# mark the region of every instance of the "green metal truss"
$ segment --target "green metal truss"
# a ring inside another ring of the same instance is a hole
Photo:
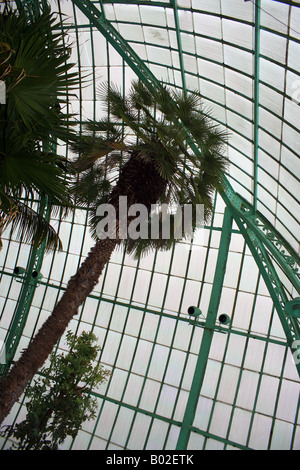
[[[268,220],[257,211],[257,156],[258,146],[257,142],[258,130],[259,48],[260,13],[259,2],[257,2],[255,12],[255,37],[256,47],[255,52],[254,133],[253,205],[236,193],[225,176],[223,180],[224,188],[220,193],[226,205],[219,251],[208,312],[205,322],[196,324],[204,330],[192,384],[182,423],[175,422],[181,429],[177,445],[178,450],[186,449],[190,433],[194,430],[193,421],[200,391],[204,376],[213,335],[215,331],[221,331],[222,327],[216,325],[216,319],[222,288],[226,266],[233,220],[237,226],[251,252],[272,299],[286,337],[288,345],[293,353],[295,341],[300,340],[300,328],[299,319],[287,316],[285,306],[296,291],[300,296],[299,257]],[[160,83],[146,65],[107,19],[104,14],[103,2],[99,1],[99,8],[89,0],[72,0],[74,4],[84,13],[92,25],[99,30],[143,82],[152,90],[161,87]],[[39,271],[43,260],[44,246],[37,250],[32,249],[28,265],[28,273],[24,281],[12,324],[6,342],[7,359],[10,365],[23,330],[37,284],[31,277],[30,272],[34,269]],[[157,2],[160,6],[171,6],[174,10],[179,56],[182,62],[182,51],[178,21],[176,0],[171,0],[169,4]],[[29,12],[34,12],[40,2],[33,0],[17,1],[18,6],[24,6]],[[181,66],[182,86],[186,89],[183,65]],[[197,146],[189,139],[188,129],[186,129],[189,142],[194,151],[198,152]],[[287,278],[287,285],[282,280],[281,273]],[[0,374],[6,373],[7,367],[0,369]],[[245,334],[238,331],[231,330],[232,333]],[[300,363],[297,368],[300,377]],[[124,307],[131,307],[124,302]],[[283,3],[295,4],[287,1]],[[118,304],[122,302],[110,301]]]
[[[267,220],[256,211],[256,203],[252,205],[246,201],[234,191],[225,175],[223,179],[224,189],[220,193],[226,204],[233,209],[234,219],[241,229],[244,236],[250,228],[252,232],[251,238],[245,237],[250,249],[255,257],[262,275],[266,277],[271,273],[276,272],[273,261],[270,256],[264,256],[264,263],[258,262],[262,256],[262,251],[258,252],[260,243],[262,243],[284,272],[296,290],[300,295],[299,270],[299,258]],[[104,10],[100,11],[90,0],[73,0],[74,4],[85,14],[90,21],[107,39],[150,90],[162,86],[146,65],[113,26],[104,16]],[[288,337],[289,345],[293,350],[293,342],[300,339],[299,332],[299,320],[291,321],[284,312],[284,303],[285,299],[278,293],[285,290],[283,285],[278,278],[276,283],[268,283],[268,288],[272,298],[280,299],[280,306],[276,301],[276,307],[285,333],[289,332]],[[258,105],[258,70],[259,50],[256,56],[256,109]],[[259,8],[256,8],[256,41],[259,42]],[[191,140],[186,129],[189,143],[194,151],[201,156],[197,147]],[[256,112],[255,129],[258,129],[258,116]],[[257,164],[255,164],[254,173],[257,173]],[[172,2],[173,7],[176,11],[176,3]],[[255,188],[258,183],[254,177]],[[300,365],[298,369],[300,376]]]
[[[287,316],[285,310],[285,304],[292,298],[288,296],[284,283],[280,279],[276,267],[275,261],[287,277],[298,294],[300,293],[299,284],[299,258],[289,245],[278,233],[270,223],[239,195],[233,191],[229,186],[227,190],[221,194],[228,207],[231,207],[234,215],[234,219],[242,234],[255,260],[260,272],[263,277],[277,312],[287,339],[288,344],[292,352],[295,352],[297,342],[300,338],[300,326],[299,319]],[[300,364],[297,364],[298,373],[300,378]]]

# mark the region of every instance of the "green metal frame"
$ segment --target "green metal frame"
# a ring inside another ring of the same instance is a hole
[[[297,347],[295,341],[299,341],[300,337],[300,326],[299,319],[286,316],[285,308],[284,307],[288,300],[284,285],[280,280],[273,263],[262,240],[262,233],[259,238],[256,233],[250,228],[246,228],[240,217],[235,216],[234,219],[244,237],[262,276],[272,299],[278,315],[292,353],[293,353]],[[300,365],[299,362],[296,366],[300,378]]]
[[[277,232],[265,218],[261,225],[262,217],[256,212],[256,207],[244,201],[233,189],[225,175],[223,179],[224,189],[220,193],[228,207],[234,208],[235,220],[240,224],[241,218],[244,225],[241,225],[242,233],[246,233],[245,225],[251,228],[253,232],[252,241],[253,237],[257,237],[266,247],[275,258],[299,294],[299,275],[297,265],[299,265],[299,259],[284,240],[280,236],[280,240]],[[140,79],[151,89],[156,89],[161,86],[159,82],[148,68],[144,62],[140,59],[127,42],[97,8],[88,0],[73,0],[73,3],[84,13],[94,26],[102,32],[109,42],[121,55],[128,64],[137,74]],[[288,324],[291,332],[291,338],[300,339],[298,326],[294,327],[282,313],[282,309],[279,309],[278,313],[283,325],[285,332]],[[264,277],[266,272],[273,272],[275,268],[270,257],[266,258],[264,264],[258,263],[258,267]],[[259,7],[256,11],[256,41],[259,42]],[[198,153],[200,158],[202,158],[197,147],[190,139],[187,128],[188,141],[194,151]],[[277,297],[274,291],[274,286],[268,283],[268,288],[272,298]],[[258,98],[258,77],[256,74],[256,101]],[[256,73],[258,73],[259,50],[256,59]],[[256,115],[255,129],[258,129],[258,116]],[[255,164],[255,173],[257,170],[257,165]],[[286,250],[281,250],[283,245]],[[293,340],[290,344],[292,349]],[[254,259],[258,260],[256,254]],[[300,366],[298,369],[300,375]]]
[[[260,4],[260,0],[256,0],[255,5],[255,45],[254,50],[255,50],[254,83],[254,137],[253,141],[254,149],[254,161],[253,194],[253,203],[254,211],[258,210],[257,209],[257,196],[258,174],[258,143],[259,121],[259,71],[260,49],[260,12],[261,8]]]
[[[211,295],[202,339],[188,400],[186,407],[176,448],[178,450],[183,450],[187,448],[196,410],[197,404],[205,374],[209,354],[215,328],[218,310],[223,284],[225,274],[231,236],[232,223],[233,219],[230,209],[227,207],[225,210],[219,252],[215,272]]]
[[[22,335],[31,306],[36,288],[40,281],[38,278],[32,277],[32,271],[40,272],[45,251],[45,241],[38,247],[31,246],[25,274],[19,282],[23,283],[14,313],[5,341],[5,363],[0,365],[0,378],[6,375],[12,363]],[[29,18],[34,17],[40,9],[40,2],[37,0],[15,0],[19,10],[24,9]],[[39,214],[49,222],[51,210],[49,202],[45,197],[45,201],[39,204]],[[46,5],[45,1],[42,0],[41,4]]]
[[[194,416],[206,369],[209,352],[214,332],[229,330],[216,324],[216,317],[221,295],[227,260],[233,219],[251,252],[272,299],[286,337],[288,346],[293,351],[294,341],[300,339],[299,319],[287,317],[284,306],[291,299],[290,284],[300,295],[299,267],[299,257],[271,224],[257,210],[258,133],[259,123],[258,109],[259,95],[259,44],[261,27],[260,22],[260,5],[257,1],[255,9],[255,40],[254,121],[254,160],[253,183],[253,204],[249,203],[234,191],[227,178],[224,176],[224,189],[220,194],[226,205],[219,252],[207,317],[205,322],[199,322],[194,326],[203,328],[203,335],[192,384],[182,423],[159,416],[156,412],[150,413],[117,400],[112,399],[105,395],[94,394],[99,398],[124,406],[137,413],[137,410],[148,415],[153,419],[157,418],[162,419],[171,425],[179,426],[181,428],[177,445],[178,450],[186,449],[191,431],[195,431],[207,438],[211,437],[229,445],[231,440],[219,438],[193,427]],[[91,25],[97,28],[150,90],[160,88],[160,83],[146,65],[113,26],[105,17],[103,5],[105,0],[99,2],[99,8],[89,0],[72,0],[74,4],[86,15]],[[7,341],[9,356],[11,360],[24,327],[36,286],[27,277],[24,283]],[[186,89],[185,76],[176,0],[171,0],[170,3],[160,2],[131,2],[135,4],[154,4],[164,7],[172,7],[174,11],[178,49],[181,65],[182,89]],[[103,301],[129,309],[134,309],[159,315],[159,320],[169,315],[161,311],[152,310],[146,305],[142,307],[115,299],[106,299],[101,295],[94,298],[99,302]],[[32,251],[28,266],[32,266],[39,270],[43,259],[43,248],[37,251]],[[261,339],[275,344],[286,345],[283,341],[261,337],[230,328],[230,333],[247,336],[247,338]],[[40,4],[37,0],[22,1],[17,0],[18,5],[22,3],[29,12]],[[282,272],[288,281],[288,288],[281,279]],[[194,151],[198,151],[197,146],[190,140],[188,140]],[[180,321],[188,322],[188,318],[181,317]],[[300,377],[300,363],[297,367]],[[246,446],[236,445],[241,448],[249,448]],[[60,286],[51,286],[60,289],[64,289]],[[42,281],[43,286],[49,283]],[[296,3],[285,1],[291,5]]]
[[[177,0],[171,0],[171,4],[174,12],[174,16],[176,29],[176,34],[178,47],[180,66],[181,71],[182,87],[185,93],[187,90],[185,75],[185,69],[184,65],[183,56],[182,43],[180,33],[179,20],[178,13]]]
[[[33,271],[40,272],[43,260],[45,249],[45,241],[37,248],[32,246],[30,252],[26,268],[25,269],[26,271],[23,277],[19,279],[15,278],[15,282],[22,282],[22,287],[20,291],[19,296],[13,317],[5,341],[5,363],[0,365],[0,378],[6,375],[12,363],[25,326],[26,322],[31,306],[32,300],[34,296],[35,290],[40,281],[37,277],[32,276]],[[50,207],[46,200],[45,204],[40,205],[39,213],[47,220],[50,220]]]

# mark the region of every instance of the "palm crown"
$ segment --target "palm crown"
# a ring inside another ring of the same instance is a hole
[[[72,147],[80,154],[74,165],[78,171],[78,180],[74,184],[77,202],[90,209],[93,232],[96,237],[97,207],[103,202],[109,203],[117,213],[116,222],[120,221],[120,196],[127,196],[129,205],[137,203],[142,204],[148,209],[157,204],[204,204],[208,215],[212,208],[212,192],[219,187],[226,163],[222,150],[227,136],[218,128],[213,126],[208,117],[200,110],[200,98],[196,93],[186,96],[164,89],[151,95],[141,82],[134,82],[128,96],[124,98],[116,88],[105,86],[101,88],[101,95],[107,107],[108,114],[112,119],[88,123],[86,127],[87,133]],[[116,237],[99,238],[77,271],[70,279],[64,292],[48,318],[8,375],[0,384],[0,422],[4,418],[29,381],[45,361],[73,317],[96,285],[115,248],[123,241],[119,231]],[[136,240],[132,237],[124,240],[125,247],[129,252],[134,251],[137,256],[150,247],[162,248],[166,249],[176,242],[176,238],[140,239]],[[190,147],[186,137],[186,128],[197,145],[201,158]]]
[[[104,102],[109,119],[86,123],[86,135],[72,148],[80,154],[75,164],[80,175],[74,187],[77,203],[88,207],[90,211],[90,223],[94,237],[96,237],[96,226],[99,219],[96,215],[97,208],[100,204],[109,202],[117,206],[117,196],[127,196],[129,204],[140,203],[150,208],[151,204],[158,204],[158,213],[161,204],[167,204],[172,212],[172,207],[182,208],[186,203],[195,206],[203,203],[205,220],[210,216],[213,206],[213,195],[215,190],[221,187],[223,175],[226,169],[227,161],[224,155],[224,146],[227,137],[225,131],[213,124],[208,114],[203,111],[199,94],[195,92],[186,95],[163,87],[152,94],[141,81],[134,81],[126,98],[115,86],[101,85],[99,92],[100,99]],[[169,248],[176,240],[172,236],[167,240],[161,237],[156,239],[125,240],[126,249],[138,255],[149,248]],[[197,153],[189,144],[189,139],[196,143]],[[174,224],[175,214],[171,213],[171,224]]]

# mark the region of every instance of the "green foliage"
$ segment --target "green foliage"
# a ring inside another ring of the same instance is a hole
[[[1,42],[10,46],[10,56],[2,59],[1,68],[8,96],[8,100],[6,112],[10,127],[15,135],[28,131],[34,139],[41,139],[69,138],[68,120],[70,116],[61,112],[60,107],[66,103],[66,89],[71,90],[78,82],[77,74],[70,72],[71,64],[66,63],[70,55],[70,48],[65,46],[64,42],[66,38],[65,33],[57,32],[63,26],[57,21],[47,8],[44,13],[39,14],[34,21],[29,22],[24,14],[10,11],[0,15]]]
[[[80,175],[74,188],[77,203],[89,207],[92,234],[96,239],[96,227],[99,220],[96,215],[97,207],[103,202],[107,202],[115,184],[122,175],[122,170],[130,159],[138,155],[140,160],[149,164],[165,182],[165,189],[156,202],[160,204],[167,204],[170,208],[190,203],[193,207],[203,204],[205,220],[209,218],[213,209],[213,198],[215,191],[222,187],[222,179],[227,167],[227,160],[224,154],[227,135],[223,129],[213,123],[208,112],[203,111],[201,98],[197,92],[186,94],[163,87],[151,93],[141,81],[134,81],[129,92],[125,98],[117,87],[104,83],[99,87],[99,95],[111,120],[98,123],[89,123],[86,127],[86,135],[73,148],[79,155],[76,166]],[[157,240],[127,240],[125,244],[127,251],[133,253],[138,257],[149,249],[169,249],[178,240],[161,238]],[[134,134],[135,141],[123,134],[125,129],[129,129],[128,134]],[[132,181],[131,187],[137,189],[138,182]],[[189,144],[195,142],[198,152]]]
[[[36,378],[34,384],[26,388],[26,396],[28,400],[26,403],[27,411],[26,419],[14,426],[8,426],[1,434],[18,442],[12,447],[21,450],[57,450],[68,436],[75,438],[83,423],[96,417],[97,405],[97,400],[88,393],[105,382],[110,374],[101,364],[96,362],[97,356],[100,349],[97,345],[97,337],[91,332],[84,332],[78,337],[68,330],[66,337],[69,352],[65,354],[51,354],[50,367],[41,369],[40,376]]]
[[[58,139],[65,142],[73,141],[77,137],[72,129],[73,117],[66,112],[67,96],[78,83],[78,75],[70,71],[72,64],[68,63],[70,48],[66,45],[66,34],[62,32],[62,25],[47,8],[43,12],[30,22],[24,13],[5,9],[0,15],[0,79],[4,81],[6,86],[6,103],[0,105],[0,200],[1,231],[9,225],[19,238],[26,242],[32,242],[37,246],[45,239],[47,248],[55,249],[60,247],[59,237],[42,214],[37,212],[32,202],[33,200],[47,201],[54,213],[61,207],[66,209],[72,206],[69,188],[71,168],[67,160],[56,153],[56,143]],[[14,212],[13,224],[8,214]]]

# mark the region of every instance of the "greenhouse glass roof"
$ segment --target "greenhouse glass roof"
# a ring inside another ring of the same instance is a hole
[[[213,216],[191,241],[183,241],[167,252],[154,251],[136,261],[121,250],[115,251],[97,285],[69,326],[75,333],[91,329],[99,339],[101,363],[112,372],[108,382],[93,392],[99,403],[97,419],[85,424],[75,439],[64,442],[65,449],[131,450],[300,449],[299,377],[300,363],[297,348],[300,344],[299,306],[300,286],[298,266],[299,262],[300,92],[300,1],[266,0],[199,0],[121,1],[59,0],[50,2],[52,10],[67,18],[74,68],[88,78],[69,99],[69,110],[78,114],[79,125],[86,120],[103,117],[103,108],[97,94],[98,85],[107,79],[126,93],[133,79],[140,78],[150,90],[163,84],[186,91],[198,90],[216,123],[229,131],[227,154],[230,164],[224,179],[224,191],[216,194]],[[87,210],[76,209],[70,216],[51,220],[63,243],[63,251],[46,253],[14,240],[7,230],[0,253],[1,269],[0,300],[0,338],[6,345],[11,360],[16,359],[51,312],[67,283],[94,244],[89,231]],[[44,275],[37,285],[19,281],[13,274],[15,266],[30,266]],[[25,417],[24,403],[15,404],[8,421]],[[195,320],[187,313],[190,306],[198,306],[202,314]],[[24,1],[27,10],[33,13],[39,2]],[[292,316],[285,305],[293,300],[295,307]],[[56,350],[64,350],[64,337]],[[67,156],[72,156],[68,148],[61,146]],[[229,321],[222,322],[222,313]]]

